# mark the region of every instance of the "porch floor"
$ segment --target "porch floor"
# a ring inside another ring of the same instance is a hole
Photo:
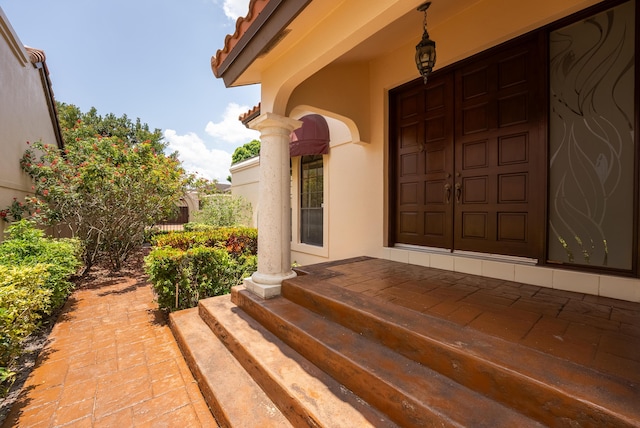
[[[358,258],[300,268],[299,273],[307,273],[324,282],[436,317],[442,318],[462,326],[526,346],[629,381],[640,390],[640,303],[636,303],[500,280],[371,258]]]

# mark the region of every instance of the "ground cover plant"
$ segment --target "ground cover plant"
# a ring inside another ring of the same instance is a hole
[[[8,228],[6,240],[0,244],[0,391],[4,396],[15,377],[15,362],[22,352],[24,340],[37,329],[40,320],[62,306],[73,288],[73,284],[70,280],[81,264],[79,259],[80,251],[80,241],[73,239],[58,239],[46,238],[41,230],[37,229],[30,221],[22,220],[13,224]]]
[[[200,299],[229,293],[232,286],[239,285],[243,279],[255,272],[257,264],[257,230],[253,228],[229,227],[198,231],[176,232],[159,235],[154,238],[154,247],[151,252],[145,259],[145,269],[158,297],[158,303],[162,309],[177,310],[195,307]]]

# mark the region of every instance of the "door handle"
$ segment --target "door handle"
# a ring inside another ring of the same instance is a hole
[[[445,191],[445,200],[446,204],[449,204],[451,199],[451,186],[448,182],[444,187]]]
[[[455,193],[456,203],[460,203],[461,197],[461,187],[463,186],[459,182],[455,184]]]

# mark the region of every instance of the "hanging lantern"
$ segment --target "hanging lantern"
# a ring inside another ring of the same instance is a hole
[[[421,41],[416,46],[416,53],[415,58],[417,67],[426,85],[428,77],[432,71],[433,67],[435,66],[436,56],[435,42],[429,38],[429,35],[427,29],[427,10],[431,4],[431,2],[426,2],[417,8],[418,11],[424,12],[423,30],[424,29]]]

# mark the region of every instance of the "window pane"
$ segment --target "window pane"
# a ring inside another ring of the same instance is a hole
[[[301,241],[308,244],[313,245],[322,246],[323,242],[323,214],[322,209],[306,209],[301,211],[302,226]]]
[[[323,240],[323,160],[322,156],[303,156],[301,160],[301,189],[300,200],[301,202],[300,211],[301,242],[312,245],[323,246]]]

